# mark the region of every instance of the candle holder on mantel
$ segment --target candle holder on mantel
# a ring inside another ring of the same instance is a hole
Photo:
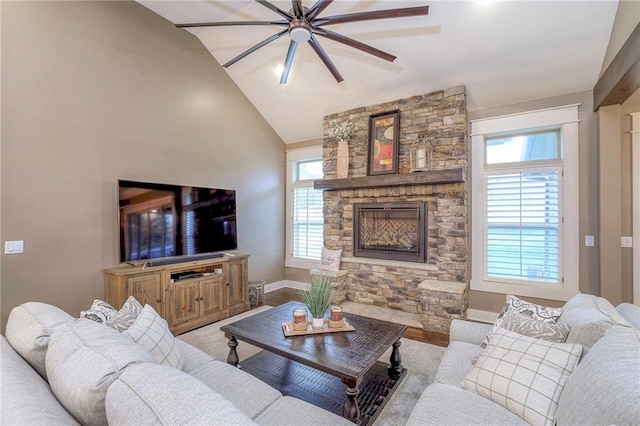
[[[433,149],[427,144],[423,138],[420,138],[411,145],[410,154],[410,167],[409,172],[413,172],[424,171],[428,170],[432,168],[432,157]]]

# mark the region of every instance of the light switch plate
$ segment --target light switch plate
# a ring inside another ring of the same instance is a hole
[[[590,235],[586,235],[585,238],[585,246],[594,246],[595,240],[594,241],[594,236]]]
[[[625,248],[629,248],[633,247],[633,238],[630,236],[622,236],[621,239],[621,247]]]
[[[20,254],[24,253],[24,242],[23,240],[19,240],[17,241],[5,241],[5,248],[4,253],[7,254]]]

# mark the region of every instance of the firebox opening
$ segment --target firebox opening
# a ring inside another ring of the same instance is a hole
[[[426,229],[427,215],[426,202],[409,202],[407,203],[374,203],[356,204],[354,214],[354,256],[363,257],[426,263]]]

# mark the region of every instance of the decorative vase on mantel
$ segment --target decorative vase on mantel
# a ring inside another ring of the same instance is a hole
[[[336,167],[336,172],[337,178],[348,178],[349,160],[349,151],[348,142],[345,140],[339,140],[337,148]]]

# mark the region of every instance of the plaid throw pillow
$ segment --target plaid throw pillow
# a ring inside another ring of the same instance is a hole
[[[499,404],[533,425],[554,425],[559,398],[566,383],[577,364],[582,351],[582,346],[577,344],[554,343],[522,335],[500,328],[494,334],[472,370],[462,382],[462,387]]]
[[[169,330],[167,322],[149,305],[145,305],[141,313],[136,320],[133,325],[123,332],[135,342],[142,346],[149,351],[160,364],[176,368],[181,369],[184,363],[183,355],[177,343],[175,338]]]

